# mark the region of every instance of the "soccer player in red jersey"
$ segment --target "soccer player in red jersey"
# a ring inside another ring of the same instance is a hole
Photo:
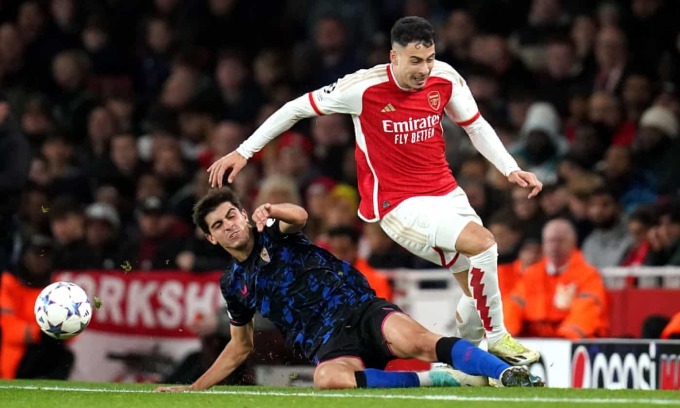
[[[533,173],[523,171],[508,152],[489,123],[483,118],[465,81],[451,66],[435,59],[434,29],[428,21],[419,17],[403,17],[391,29],[390,63],[349,74],[335,83],[292,100],[270,116],[255,132],[234,151],[216,161],[209,169],[211,186],[221,186],[226,173],[229,184],[250,158],[270,141],[302,119],[336,113],[351,115],[355,128],[358,187],[361,198],[359,217],[368,222],[379,222],[382,228],[391,238],[411,252],[452,271],[466,294],[458,305],[457,318],[461,337],[478,343],[486,335],[490,351],[512,364],[523,365],[539,360],[539,353],[525,347],[510,336],[505,328],[497,272],[497,248],[493,235],[486,229],[470,204],[464,191],[458,186],[446,160],[441,118],[444,113],[466,131],[476,149],[513,183],[529,189],[529,197],[535,197],[543,186]]]

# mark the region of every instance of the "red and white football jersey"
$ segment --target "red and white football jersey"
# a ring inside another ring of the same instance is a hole
[[[361,198],[359,216],[366,221],[376,221],[405,199],[416,196],[440,196],[451,192],[457,185],[445,157],[445,146],[441,121],[444,111],[455,122],[462,126],[472,123],[479,117],[479,111],[470,91],[462,77],[449,65],[436,60],[431,74],[424,88],[417,90],[404,90],[395,83],[390,64],[380,65],[345,76],[335,83],[308,94],[309,101],[317,115],[340,113],[352,115],[356,137],[356,155],[358,180],[358,187]]]

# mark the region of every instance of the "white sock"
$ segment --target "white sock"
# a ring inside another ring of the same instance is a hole
[[[431,379],[429,375],[429,371],[423,371],[415,373],[417,374],[420,384],[421,387],[429,387],[433,385],[432,379]]]
[[[497,250],[497,244],[494,245],[476,256],[469,257],[470,263],[470,269],[468,277],[471,292],[476,303],[476,308],[479,313],[489,344],[493,344],[500,340],[507,332],[504,324],[502,303],[498,281],[497,262],[498,255]]]
[[[461,298],[457,306],[456,315],[456,320],[459,337],[464,339],[477,346],[479,346],[484,337],[485,332],[482,321],[476,308],[475,301],[472,297],[469,297],[464,294]]]

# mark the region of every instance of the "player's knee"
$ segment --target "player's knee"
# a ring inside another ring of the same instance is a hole
[[[476,235],[475,240],[475,250],[473,255],[477,255],[493,247],[496,243],[495,239],[493,235],[489,230],[485,228],[481,228]]]
[[[347,389],[356,388],[356,380],[353,371],[345,370],[341,370],[333,366],[322,365],[317,368],[314,373],[314,386],[318,389],[322,390],[341,389]]]

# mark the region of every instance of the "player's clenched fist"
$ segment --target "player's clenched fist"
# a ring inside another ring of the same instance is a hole
[[[216,161],[206,170],[210,173],[209,178],[210,187],[222,187],[225,174],[228,176],[228,183],[232,183],[238,173],[247,163],[247,159],[237,152],[233,151]]]
[[[252,217],[258,231],[262,232],[265,226],[267,221],[271,217],[272,204],[266,203],[257,208],[253,213]]]

